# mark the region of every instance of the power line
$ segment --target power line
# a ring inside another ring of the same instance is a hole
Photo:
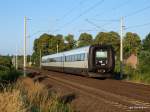
[[[132,0],[127,0],[126,1],[122,3],[118,6],[116,6],[110,9],[112,10],[109,11],[113,11],[118,9],[128,4],[129,2],[130,1]],[[100,13],[102,14],[97,14],[94,16],[99,16],[105,13],[105,12]]]
[[[137,25],[127,27],[126,29],[136,28],[143,27],[149,25],[150,25],[150,22],[148,23]]]
[[[80,0],[78,5],[76,6],[75,6],[68,11],[59,19],[56,20],[59,21],[60,20],[61,21],[65,19],[67,17],[79,7],[79,4],[82,4],[88,1],[89,0],[82,1],[84,0]]]
[[[100,31],[97,29],[81,29],[77,31],[82,32],[89,31],[87,32],[94,31]]]
[[[126,0],[126,1],[122,3],[116,7],[115,7],[111,9],[116,10],[128,4],[131,0]]]
[[[74,7],[64,14],[60,19],[61,20],[62,20],[71,14],[79,5],[78,5]],[[79,4],[86,2],[81,0],[80,0]]]
[[[29,38],[30,38],[35,35],[41,32],[42,31],[38,31],[32,34],[27,36]]]
[[[123,17],[127,18],[137,14],[146,10],[150,8],[150,6],[146,6],[148,7],[145,7],[136,11],[133,12]]]
[[[96,20],[100,22],[100,21],[105,22],[107,22],[101,26],[104,26],[108,24],[110,25],[112,23],[117,22],[117,23],[121,21],[118,19],[113,19],[107,20],[109,19],[105,20]],[[97,23],[96,25],[98,26]],[[93,25],[94,25],[94,24],[93,23]]]
[[[101,27],[107,24],[105,24],[101,26],[98,25],[91,21],[87,19],[85,21],[89,23],[97,28],[101,29],[105,31],[108,31],[105,29]]]
[[[107,19],[103,19],[97,20],[99,19],[93,19],[94,21],[107,22],[120,22],[120,20],[118,19],[109,19],[111,20]]]
[[[86,10],[81,13],[81,14],[74,18],[70,21],[68,23],[64,24],[65,25],[60,28],[66,27],[66,26],[71,24],[75,21],[79,19],[81,17],[86,14],[90,11],[94,9],[98,6],[102,4],[104,1],[105,0],[100,0],[100,1],[96,3],[90,7]]]

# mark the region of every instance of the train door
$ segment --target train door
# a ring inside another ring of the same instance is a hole
[[[61,67],[63,73],[64,71],[64,65],[65,59],[65,55],[63,54],[61,58]]]

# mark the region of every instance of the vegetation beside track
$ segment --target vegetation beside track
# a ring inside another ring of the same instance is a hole
[[[23,73],[14,69],[11,63],[11,61],[9,57],[0,57],[0,100],[0,110],[3,112],[72,112],[72,110],[69,104],[65,104],[58,98],[57,94],[52,91],[50,91],[43,85],[37,82],[38,83],[34,83],[30,78],[26,78],[22,77],[22,75]],[[7,61],[7,65],[6,63]]]
[[[23,79],[22,79],[16,83],[12,85],[10,85],[4,88],[0,93],[0,110],[4,112],[72,112],[72,110],[69,104],[64,104],[53,91],[48,91],[45,86],[39,83],[35,83],[29,78],[25,78]]]
[[[130,80],[134,82],[138,82],[143,83],[150,84],[150,32],[143,41],[141,45],[142,49],[138,52],[138,61],[137,68],[135,69],[130,66],[131,65],[126,65],[125,68],[125,74],[129,75],[128,76],[128,80]]]

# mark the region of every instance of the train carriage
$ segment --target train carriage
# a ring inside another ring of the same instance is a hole
[[[75,49],[72,50],[59,53],[45,56],[42,57],[42,68],[44,69],[57,71],[62,72],[75,74],[84,75],[92,77],[110,77],[112,74],[114,70],[115,63],[114,56],[114,51],[112,47],[108,45],[90,45],[92,46],[88,46]]]

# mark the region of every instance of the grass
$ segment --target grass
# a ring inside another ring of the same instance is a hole
[[[0,110],[4,112],[71,112],[73,111],[70,106],[69,104],[65,104],[59,100],[59,97],[53,91],[49,91],[44,85],[39,83],[34,83],[30,78],[26,78],[19,81],[15,84],[14,85],[10,85],[4,88],[3,91],[0,92]]]
[[[141,83],[150,84],[150,72],[148,69],[147,71],[142,69],[139,67],[135,69],[132,67],[130,66],[132,65],[124,65],[123,68],[124,68],[123,71],[124,75],[123,79],[132,81],[133,82]],[[120,79],[120,62],[118,61],[116,61],[115,72],[116,76],[115,77],[116,79]]]
[[[132,80],[130,81],[141,83],[150,84],[150,74],[142,73],[143,74],[139,73],[132,74],[135,75],[129,78],[129,80]]]
[[[1,92],[0,93],[0,108],[1,112],[26,112],[27,110],[25,106],[23,100],[22,102],[21,92],[15,88],[13,88],[9,87],[9,88],[6,89],[6,88]]]
[[[127,76],[127,80],[132,80],[130,81],[141,83],[150,84],[150,73],[148,72],[141,72],[141,70],[135,69],[134,69],[129,65],[128,64],[125,68],[125,72],[124,72]]]
[[[22,73],[14,69],[10,69],[12,70],[6,70],[4,71],[0,70],[0,81],[11,83],[11,82],[15,82],[18,78],[18,77],[22,75]]]
[[[26,78],[20,77],[24,74],[12,68],[4,67],[5,66],[0,66],[0,111],[3,112],[72,112],[72,110],[69,104],[66,104],[61,101],[57,94],[52,91],[49,91],[43,84],[39,83],[34,83],[31,78]],[[19,77],[19,81],[18,79]]]

